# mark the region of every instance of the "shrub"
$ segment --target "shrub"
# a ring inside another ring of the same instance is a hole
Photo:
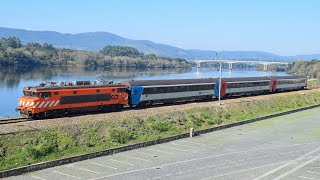
[[[211,115],[207,112],[203,111],[200,113],[200,118],[203,120],[210,119]]]
[[[155,121],[150,125],[151,129],[161,132],[165,132],[169,131],[172,127],[172,125],[165,121],[161,121],[157,120],[159,121]]]
[[[215,124],[214,120],[210,119],[207,119],[206,122],[208,125],[212,125]]]
[[[224,115],[225,120],[226,119],[230,119],[231,115],[229,112],[225,112]]]
[[[110,130],[110,136],[112,141],[115,142],[122,144],[124,144],[128,142],[129,140],[133,139],[133,133],[129,132],[125,129],[115,129],[115,128]]]
[[[198,127],[201,126],[202,122],[201,119],[197,118],[192,112],[188,112],[188,115],[187,116],[189,121],[192,122],[193,125]]]
[[[220,116],[216,116],[214,119],[214,123],[217,124],[217,125],[222,123],[221,117]]]

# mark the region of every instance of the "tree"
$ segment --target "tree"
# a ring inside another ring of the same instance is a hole
[[[142,53],[141,53],[135,48],[127,46],[113,46],[107,45],[109,46],[105,46],[101,51],[100,49],[100,53],[105,55],[113,57],[118,56],[125,56],[134,57],[141,56],[144,54]]]
[[[22,46],[20,39],[16,37],[10,37],[6,39],[6,44],[7,46],[15,49],[16,48],[21,48]]]

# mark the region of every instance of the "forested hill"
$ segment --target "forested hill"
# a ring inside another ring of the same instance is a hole
[[[23,45],[18,37],[10,37],[8,38],[1,38],[0,43],[0,66],[20,66],[43,65],[50,65],[89,66],[112,67],[112,66],[119,67],[132,67],[145,68],[149,67],[166,68],[189,68],[192,66],[186,60],[178,58],[172,58],[162,57],[152,54],[145,55],[134,48],[126,46],[106,46],[98,52],[93,51],[75,50],[63,48],[57,48],[50,44],[45,43],[41,44],[37,43],[28,43]]]
[[[53,31],[34,31],[19,29],[0,27],[0,37],[4,37],[6,38],[14,36],[20,38],[22,44],[26,44],[29,42],[36,42],[41,44],[45,43],[52,44],[56,47],[81,50],[98,51],[107,45],[116,46],[128,46],[133,47],[145,54],[155,54],[160,56],[186,58],[187,59],[213,59],[216,55],[216,51],[212,50],[202,50],[194,49],[189,50],[163,44],[161,44],[146,40],[136,40],[130,39],[106,32],[92,32],[73,34],[65,34]],[[233,59],[250,59],[255,60],[259,59],[266,60],[289,60],[304,59],[308,60],[320,58],[320,54],[288,56],[281,56],[276,54],[260,51],[220,51],[218,58]]]
[[[308,61],[299,60],[289,64],[289,65],[286,72],[298,75],[304,75],[309,77],[310,78],[320,78],[320,60],[316,60]]]

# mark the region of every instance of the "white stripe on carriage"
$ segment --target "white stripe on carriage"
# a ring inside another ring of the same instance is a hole
[[[34,104],[34,102],[32,102],[27,106],[33,106]]]
[[[38,108],[41,108],[45,102],[44,100],[39,106]]]
[[[30,102],[26,102],[25,106],[28,106]]]
[[[270,90],[269,88],[271,87],[267,86],[254,86],[256,87],[251,87],[235,88],[229,88],[227,87],[226,93],[230,93],[243,92],[257,91],[262,90],[260,91]]]
[[[147,86],[149,85],[143,86],[141,86],[145,88],[160,87],[168,87],[183,86],[190,86],[205,85],[213,85],[216,83],[214,82],[210,83],[199,83],[193,84],[195,83],[191,84],[180,84],[166,85],[153,85]]]
[[[56,106],[57,106],[60,101],[61,100],[57,100],[55,104],[53,105]]]
[[[49,105],[50,108],[55,102],[56,101],[52,101]]]
[[[39,103],[40,102],[36,102],[36,104],[32,107],[35,108],[36,108]]]
[[[177,92],[169,93],[150,94],[143,94],[141,97],[140,101],[155,100],[167,99],[176,98],[189,97],[206,96],[212,96],[214,95],[214,91],[212,88],[212,90],[194,91]]]
[[[22,101],[19,101],[18,105],[20,106],[22,103]]]
[[[305,83],[298,83],[294,84],[281,84],[277,85],[277,89],[288,88],[303,87],[305,86]]]
[[[22,106],[26,105],[25,104],[25,101],[22,101]]]
[[[47,101],[45,105],[44,106],[45,109],[51,101]]]

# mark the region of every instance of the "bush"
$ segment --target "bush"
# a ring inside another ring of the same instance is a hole
[[[115,142],[122,144],[124,144],[128,142],[130,140],[134,138],[133,134],[131,132],[127,132],[129,131],[125,129],[117,129],[119,128],[115,129],[115,128],[110,130],[110,136],[112,141]]]
[[[202,111],[200,114],[200,118],[203,120],[210,119],[211,117],[211,116],[208,112]]]
[[[208,125],[212,125],[215,124],[214,120],[210,119],[207,119],[206,122]]]
[[[193,125],[199,127],[201,126],[202,122],[202,120],[196,117],[192,112],[188,112],[188,115],[187,116],[189,121],[192,122]]]
[[[224,118],[226,119],[230,119],[231,115],[229,112],[225,112],[227,113],[224,113]]]
[[[169,124],[169,123],[165,121],[161,121],[157,120],[159,121],[155,121],[150,125],[151,129],[155,130],[159,132],[165,132],[169,131],[172,127],[173,126]]]
[[[218,125],[222,123],[222,121],[220,117],[221,116],[216,116],[214,119],[214,123]]]

